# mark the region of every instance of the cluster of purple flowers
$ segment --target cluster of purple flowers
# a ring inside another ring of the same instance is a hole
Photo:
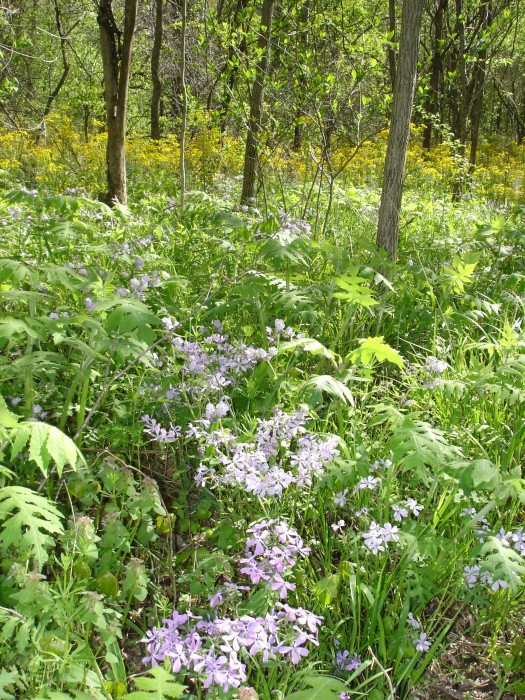
[[[146,414],[142,416],[141,420],[145,426],[143,430],[146,434],[150,435],[154,440],[160,443],[168,443],[175,442],[180,436],[182,430],[182,426],[174,426],[170,423],[169,429],[162,427],[157,421]]]
[[[482,568],[482,565],[477,564],[472,566],[465,566],[462,574],[465,581],[466,586],[471,589],[475,587],[478,582],[489,586],[494,591],[509,588],[509,583],[502,579],[495,580],[490,572]]]
[[[351,655],[350,650],[344,650],[342,651],[337,651],[336,654],[335,667],[336,671],[341,672],[352,672],[356,670],[361,666],[362,662],[357,654]]]
[[[225,693],[231,688],[238,688],[247,678],[247,662],[258,655],[265,662],[280,658],[295,665],[309,654],[307,643],[318,645],[317,632],[323,618],[301,608],[295,609],[285,604],[277,603],[274,609],[263,617],[254,617],[246,615],[236,619],[225,618],[205,619],[190,613],[180,614],[174,610],[172,617],[164,620],[164,627],[150,629],[142,641],[146,643],[148,654],[142,661],[155,666],[168,659],[173,672],[191,671],[201,680],[204,691],[218,685]]]
[[[267,582],[267,588],[278,592],[281,599],[285,599],[290,591],[295,590],[296,586],[285,579],[292,571],[299,557],[304,558],[310,553],[310,548],[305,546],[303,541],[296,530],[283,521],[273,519],[261,521],[253,525],[247,531],[250,536],[246,543],[245,556],[239,561],[244,566],[239,570],[249,578],[252,584],[257,584],[261,581]]]
[[[285,490],[294,484],[301,488],[311,486],[314,480],[323,473],[325,463],[332,461],[339,452],[336,446],[338,439],[334,436],[324,438],[306,431],[305,424],[308,418],[307,409],[303,408],[290,414],[278,409],[269,420],[259,420],[252,442],[237,442],[231,434],[223,430],[215,430],[208,433],[192,424],[188,436],[203,438],[206,446],[214,448],[213,458],[220,464],[221,470],[201,464],[196,475],[197,482],[201,485],[208,483],[211,488],[220,485],[242,486],[247,492],[260,497],[272,497],[281,496]],[[206,419],[198,421],[202,427]]]
[[[184,375],[197,376],[209,391],[221,391],[226,387],[232,385],[234,377],[246,372],[262,361],[271,359],[277,351],[273,346],[266,350],[243,344],[234,345],[229,342],[229,336],[222,332],[222,326],[219,321],[214,321],[215,332],[204,338],[202,343],[195,341],[189,341],[177,336],[170,341],[173,346],[184,359],[182,370]],[[176,329],[177,324],[166,317],[163,321],[164,327],[168,332]]]
[[[423,386],[428,389],[434,389],[439,383],[439,378],[448,367],[447,363],[442,360],[438,360],[435,356],[429,356],[426,360],[423,370],[429,374],[429,378],[424,381]]]
[[[370,529],[362,534],[365,546],[375,554],[377,554],[386,550],[386,545],[392,541],[399,541],[398,531],[399,531],[398,527],[387,522],[382,525],[380,525],[374,521],[371,522]]]

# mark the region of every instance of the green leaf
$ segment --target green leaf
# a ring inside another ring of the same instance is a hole
[[[339,679],[329,676],[317,676],[313,675],[304,677],[304,681],[309,690],[298,691],[286,696],[284,700],[336,700],[340,694],[348,691],[348,687]]]
[[[352,394],[348,387],[339,380],[329,375],[317,375],[311,377],[301,385],[300,389],[303,391],[311,389],[318,392],[325,392],[330,395],[341,400],[345,403],[354,406],[354,399]]]
[[[4,398],[0,394],[0,426],[7,428],[12,428],[16,426],[18,421],[18,417],[10,411],[6,403]]]
[[[35,421],[37,422],[24,422],[15,426],[11,433],[11,438],[14,438],[11,457],[13,459],[22,451],[29,442],[29,456],[40,468],[43,474],[47,476],[49,464],[52,458],[56,465],[58,475],[61,476],[64,467],[67,463],[75,470],[78,462],[86,463],[79,449],[71,439],[56,427],[49,424]]]
[[[0,700],[8,700],[15,697],[11,692],[8,692],[7,688],[13,686],[16,682],[19,677],[18,670],[9,671],[6,669],[2,669],[0,672]]]
[[[386,361],[390,362],[404,369],[405,364],[399,352],[383,341],[384,336],[377,337],[370,337],[360,341],[360,347],[353,351],[350,356],[351,363],[355,363],[369,364],[374,360],[380,363]]]
[[[5,548],[14,545],[28,555],[34,557],[40,570],[48,558],[46,548],[54,545],[55,540],[51,535],[62,535],[64,531],[61,522],[62,515],[58,510],[49,500],[29,489],[19,486],[8,486],[0,489],[0,519],[1,525],[0,538]]]
[[[341,577],[339,574],[332,574],[327,577],[320,580],[314,586],[314,591],[319,601],[323,607],[328,607],[333,600],[337,598]]]
[[[134,679],[135,685],[140,689],[127,694],[123,696],[123,700],[164,700],[167,698],[180,698],[186,689],[186,687],[174,681],[173,675],[167,671],[162,666],[158,666],[148,671],[151,677],[137,677]]]
[[[282,354],[292,350],[301,349],[305,352],[318,356],[322,356],[329,360],[336,368],[337,366],[336,355],[317,340],[310,338],[297,338],[283,343],[279,346],[277,354]]]
[[[387,444],[387,451],[392,451],[394,463],[402,466],[403,471],[411,470],[425,483],[429,478],[428,466],[435,474],[459,461],[463,455],[458,448],[449,444],[443,432],[426,422],[417,420],[410,416],[406,416],[401,423],[395,426],[391,437]]]
[[[459,470],[459,485],[467,495],[473,491],[484,490],[493,490],[498,486],[501,481],[500,473],[496,466],[490,461],[486,459],[478,459],[471,462],[459,462],[453,465],[453,470],[448,471],[453,475]]]
[[[488,570],[491,574],[494,581],[501,580],[506,581],[509,585],[515,595],[519,586],[523,586],[524,582],[520,577],[525,575],[525,560],[513,549],[507,546],[503,541],[496,537],[488,536],[480,548],[480,554],[485,557],[482,567],[483,570]]]
[[[363,307],[369,307],[378,304],[378,301],[374,298],[372,290],[368,287],[366,279],[358,276],[344,276],[336,278],[335,283],[345,291],[335,293],[334,297],[344,300],[348,303]]]

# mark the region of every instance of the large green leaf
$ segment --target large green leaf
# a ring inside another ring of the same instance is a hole
[[[68,463],[74,470],[79,462],[84,462],[81,452],[70,438],[57,428],[46,423],[38,422],[24,422],[17,425],[11,432],[12,446],[12,459],[17,456],[29,443],[29,458],[37,464],[45,476],[51,460],[56,464],[57,472],[61,477],[64,466]]]
[[[506,581],[509,585],[514,594],[517,592],[518,586],[523,586],[525,582],[521,579],[525,574],[525,560],[514,550],[497,537],[488,536],[480,548],[480,554],[485,557],[482,568],[491,572],[494,581],[501,580]]]
[[[318,676],[313,675],[307,676],[303,679],[308,688],[307,690],[298,691],[286,696],[285,700],[336,700],[340,694],[348,691],[348,687],[339,679],[329,676]]]
[[[426,422],[415,419],[411,416],[406,416],[401,423],[395,426],[391,437],[387,444],[387,452],[392,451],[394,462],[402,466],[403,471],[413,471],[425,483],[430,477],[428,467],[436,474],[460,461],[463,456],[460,449],[454,446],[450,445],[442,431]]]
[[[55,542],[53,535],[62,535],[64,531],[61,522],[62,515],[53,504],[46,498],[25,487],[17,486],[0,487],[0,519],[1,523],[0,538],[5,548],[14,545],[29,556],[34,557],[40,570],[48,558],[46,548],[53,546]]]
[[[379,304],[374,297],[373,292],[368,285],[366,279],[359,276],[340,276],[335,281],[338,287],[344,291],[335,293],[334,296],[345,301],[349,304],[364,307],[368,307]]]
[[[359,347],[351,353],[350,360],[354,363],[370,364],[374,361],[380,363],[386,361],[390,362],[402,368],[406,365],[399,352],[386,343],[382,335],[377,337],[370,337],[362,340]]]
[[[140,689],[127,694],[123,696],[123,700],[166,700],[166,698],[180,698],[186,689],[186,686],[181,685],[175,681],[172,674],[167,671],[160,665],[148,671],[150,677],[137,677],[134,679],[135,685]]]

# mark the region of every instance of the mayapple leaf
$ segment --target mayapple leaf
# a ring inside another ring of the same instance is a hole
[[[47,553],[46,548],[54,545],[55,541],[54,535],[62,535],[64,531],[61,522],[62,515],[54,505],[46,498],[25,487],[17,486],[0,487],[0,540],[5,548],[14,545],[29,556],[34,557],[40,570],[47,560]]]
[[[134,682],[139,690],[127,694],[123,696],[123,700],[165,700],[168,698],[180,698],[187,688],[174,680],[173,675],[161,666],[157,666],[149,670],[148,673],[151,677],[135,677]]]

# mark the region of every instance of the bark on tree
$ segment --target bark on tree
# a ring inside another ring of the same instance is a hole
[[[152,94],[151,103],[151,138],[155,140],[160,140],[161,136],[160,117],[161,110],[162,84],[159,71],[161,50],[163,37],[163,0],[156,0],[155,22],[154,33],[154,40],[152,49],[151,60]]]
[[[107,182],[108,190],[105,202],[127,204],[126,169],[125,143],[126,135],[126,114],[131,61],[132,42],[135,28],[138,0],[125,0],[124,13],[124,31],[118,29],[113,12],[113,0],[99,0],[97,7],[97,19],[99,27],[104,78],[104,90],[108,138],[106,150]]]
[[[393,92],[395,88],[396,76],[396,54],[394,44],[396,41],[396,0],[389,0],[389,29],[390,41],[387,52],[388,56],[389,71],[392,90]]]
[[[388,140],[377,233],[377,246],[385,249],[392,260],[396,258],[398,245],[400,214],[406,158],[410,131],[410,122],[416,82],[417,64],[423,0],[403,0],[399,53],[390,130]]]
[[[259,56],[256,67],[256,72],[250,98],[250,112],[244,160],[243,183],[241,198],[241,203],[245,204],[253,200],[255,193],[255,187],[258,157],[258,138],[262,127],[261,123],[263,108],[264,83],[268,68],[270,50],[272,17],[275,0],[263,0],[260,31],[258,44]]]

